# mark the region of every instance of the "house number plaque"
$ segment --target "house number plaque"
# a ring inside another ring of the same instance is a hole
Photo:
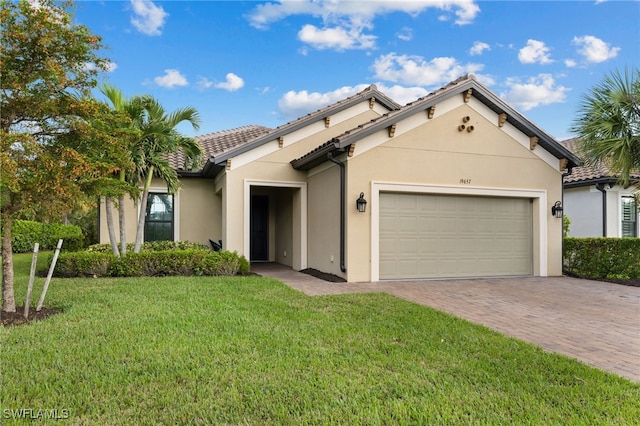
[[[463,178],[462,177],[459,181],[460,184],[467,184],[465,185],[471,184],[471,179]]]

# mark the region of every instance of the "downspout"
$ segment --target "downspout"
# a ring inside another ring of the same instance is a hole
[[[340,270],[344,273],[346,272],[345,259],[345,218],[346,214],[345,205],[345,164],[333,158],[331,151],[327,155],[327,159],[332,162],[336,164],[340,167]]]
[[[603,237],[607,237],[607,193],[605,189],[605,184],[603,183],[598,183],[595,188],[602,192],[602,213],[603,221],[602,225],[603,233]]]
[[[562,217],[563,222],[561,228],[561,233],[562,237],[561,240],[561,264],[562,262],[561,269],[563,273],[564,271],[564,242],[565,238],[564,231],[564,214]],[[561,187],[561,203],[564,208],[564,181],[565,177],[572,175],[573,167],[568,167],[567,172],[562,174],[561,179],[562,184]]]

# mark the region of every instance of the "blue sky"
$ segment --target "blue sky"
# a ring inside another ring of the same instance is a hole
[[[568,129],[576,114],[580,98],[611,71],[640,66],[640,1],[477,1],[463,0],[395,1],[391,0],[343,1],[165,1],[134,0],[128,1],[78,1],[75,22],[88,26],[94,34],[100,35],[108,49],[100,53],[111,61],[111,69],[103,79],[121,89],[128,96],[151,93],[169,110],[191,105],[199,110],[203,122],[199,131],[181,127],[184,134],[192,136],[253,124],[274,127],[351,95],[372,84],[399,103],[406,104],[470,72],[513,107],[557,139],[571,137]]]

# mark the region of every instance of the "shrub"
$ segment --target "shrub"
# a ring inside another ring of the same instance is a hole
[[[568,274],[586,278],[603,279],[635,279],[640,278],[640,239],[634,238],[564,238],[563,269]]]
[[[142,244],[140,252],[157,251],[180,250],[209,250],[209,246],[200,243],[187,241],[156,241],[152,242],[145,242]],[[95,244],[87,247],[87,251],[92,252],[112,253],[111,244]],[[127,243],[127,252],[133,252],[134,247],[134,243]]]
[[[42,223],[33,221],[17,220],[13,222],[12,231],[12,245],[14,253],[23,253],[32,251],[35,243],[39,243],[39,250],[52,250],[56,248],[59,239],[63,239],[63,247],[65,251],[77,251],[84,248],[84,237],[80,227],[73,225],[52,224]]]
[[[247,274],[249,270],[249,263],[244,256],[240,256],[235,252],[224,251],[216,252],[200,249],[176,250],[150,251],[135,253],[129,253],[119,258],[110,253],[98,252],[91,252],[61,253],[54,274],[59,277],[81,277],[85,276],[104,277],[177,276],[204,275],[226,275]]]
[[[151,251],[136,253],[129,253],[114,261],[110,269],[110,276],[132,277],[143,276],[187,276],[194,275],[198,264],[202,263],[202,258],[209,252],[202,250],[173,250],[169,251]]]
[[[61,252],[58,258],[54,272],[54,275],[58,277],[105,277],[109,275],[110,267],[117,258],[114,254],[106,253],[72,252],[71,253]],[[53,254],[49,258],[48,265],[52,263]]]

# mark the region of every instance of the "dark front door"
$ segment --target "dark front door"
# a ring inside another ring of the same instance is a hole
[[[268,196],[258,195],[251,195],[250,230],[250,261],[267,261],[269,258],[268,248],[269,244],[268,232],[269,218],[269,209]]]

